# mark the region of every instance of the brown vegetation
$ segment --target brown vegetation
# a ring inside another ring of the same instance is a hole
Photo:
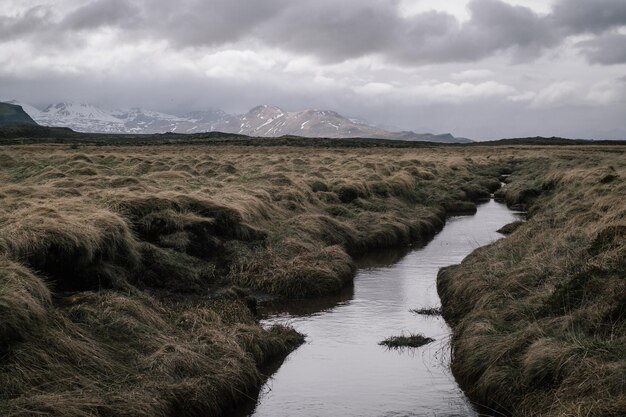
[[[261,329],[250,311],[255,307],[251,291],[262,291],[289,297],[304,297],[336,292],[351,281],[354,270],[351,255],[373,248],[393,246],[431,237],[444,224],[445,208],[475,208],[472,198],[484,196],[499,171],[483,172],[489,161],[477,151],[472,157],[443,149],[406,152],[388,149],[349,149],[201,147],[99,147],[44,145],[0,147],[0,414],[8,416],[44,415],[83,416],[122,415],[143,416],[218,415],[261,384],[259,366],[271,357],[282,357],[302,341],[302,336],[286,328]]]
[[[529,221],[515,226],[508,238],[473,252],[461,265],[444,269],[439,273],[438,288],[443,304],[443,314],[452,326],[453,372],[471,398],[495,412],[515,416],[626,416],[626,226],[626,157],[624,149],[596,149],[593,153],[572,150],[553,150],[541,158],[529,159],[519,166],[500,194],[509,205],[529,209]]]
[[[404,335],[390,337],[380,342],[379,345],[384,346],[390,349],[417,348],[430,343],[434,341],[434,339],[424,336],[420,334],[402,334]]]
[[[218,415],[261,384],[260,365],[272,357],[282,357],[302,341],[302,337],[288,328],[261,329],[254,317],[254,291],[294,298],[335,293],[351,281],[354,271],[352,256],[365,251],[428,239],[442,227],[446,215],[476,211],[476,204],[496,190],[500,175],[515,172],[506,191],[498,196],[512,205],[539,207],[535,218],[545,222],[533,227],[533,220],[517,229],[509,239],[513,241],[527,230],[542,231],[551,221],[545,195],[563,189],[562,200],[575,197],[587,205],[572,205],[564,218],[595,225],[607,222],[593,239],[591,255],[601,269],[622,259],[614,247],[622,235],[623,218],[607,205],[623,188],[624,168],[615,161],[612,172],[577,170],[582,158],[593,152],[600,162],[609,161],[611,148],[551,149],[548,157],[543,149],[516,147],[417,147],[413,149],[383,148],[367,141],[368,148],[325,148],[313,141],[315,147],[157,146],[97,146],[37,145],[0,147],[0,415],[123,416]],[[581,196],[562,184],[580,181],[577,176],[598,178],[599,188]],[[462,295],[458,313],[447,312],[454,323],[462,323],[473,308],[473,296]],[[581,300],[557,296],[550,317],[560,317],[563,298],[567,309]],[[552,273],[568,271],[559,265],[560,247],[552,251]],[[610,323],[623,323],[622,307],[608,313]],[[603,291],[624,290],[619,281],[611,282]],[[623,338],[623,325],[608,333]],[[455,341],[455,364],[463,361]],[[599,274],[588,282],[602,287]],[[566,220],[553,220],[564,227],[572,227]]]

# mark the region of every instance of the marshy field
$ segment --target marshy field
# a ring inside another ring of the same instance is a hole
[[[267,364],[280,362],[306,339],[289,326],[261,327],[256,313],[259,303],[271,299],[303,299],[335,294],[352,285],[355,269],[354,258],[370,251],[428,241],[444,226],[447,216],[475,213],[477,205],[494,197],[527,213],[527,220],[507,227],[507,237],[473,252],[460,265],[442,269],[437,282],[444,317],[451,327],[452,371],[471,401],[497,416],[623,416],[626,406],[626,145],[558,145],[554,146],[514,144],[446,146],[430,145],[386,146],[368,141],[269,141],[253,144],[227,140],[204,143],[183,143],[136,146],[119,138],[107,143],[69,138],[53,143],[14,141],[0,145],[0,414],[6,416],[226,416],[244,399],[255,395],[266,377]]]

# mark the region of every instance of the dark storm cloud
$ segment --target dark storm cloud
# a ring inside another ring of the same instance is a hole
[[[60,22],[59,26],[71,29],[81,30],[86,29],[92,29],[104,26],[129,27],[139,22],[139,17],[140,11],[123,0],[97,0],[83,6],[69,14]]]
[[[606,65],[619,64],[626,63],[626,35],[612,32],[594,38],[590,40],[582,42],[578,44],[590,63]]]
[[[234,42],[251,33],[257,25],[275,17],[279,11],[288,6],[289,0],[237,0],[182,0],[178,1],[160,0],[139,0],[132,2],[121,0],[95,0],[84,4],[63,16],[59,16],[52,7],[36,6],[16,16],[0,16],[0,42],[13,39],[28,38],[46,42],[51,35],[60,39],[75,31],[83,31],[96,30],[104,26],[123,30],[127,42],[145,38],[162,39],[177,47],[198,46],[212,46]]]
[[[594,34],[595,36],[589,40],[576,44],[589,63],[607,65],[626,63],[626,36],[617,32],[617,27],[626,26],[626,0],[597,0],[593,1],[579,0],[563,0],[555,6],[553,13],[553,19],[555,26],[561,30],[565,36],[569,34]]]
[[[259,24],[274,20],[279,12],[289,5],[289,0],[209,0],[192,0],[170,1],[160,1],[157,6],[154,1],[144,3],[144,30],[155,37],[164,37],[177,46],[213,46],[226,43],[231,43],[251,34]]]
[[[395,50],[396,54],[408,61],[429,62],[446,62],[475,61],[491,55],[499,51],[512,50],[515,60],[522,61],[538,56],[543,49],[554,45],[559,41],[547,20],[539,16],[528,8],[509,5],[497,0],[475,0],[469,4],[471,19],[461,25],[452,16],[442,13],[425,13],[408,19],[402,38],[402,48]],[[436,27],[432,22],[437,22]]]
[[[619,26],[626,25],[626,1],[622,0],[561,0],[555,7],[553,12],[555,24],[562,28],[566,29],[573,33],[581,33],[586,32],[601,33],[615,27]]]
[[[81,27],[106,25],[122,27],[134,36],[164,39],[177,47],[200,46],[212,46],[234,42],[251,33],[257,25],[275,17],[279,10],[287,6],[288,0],[237,0],[198,0],[160,1],[139,0],[130,5],[125,0],[97,0],[78,9],[67,19],[75,24],[71,27]]]
[[[401,15],[394,0],[320,0],[313,2],[294,0],[178,0],[139,0],[132,2],[117,0],[94,0],[83,5],[64,16],[57,16],[48,9],[36,7],[18,16],[0,18],[0,36],[4,39],[36,37],[49,43],[52,33],[61,39],[73,31],[96,30],[103,26],[119,28],[121,42],[142,39],[166,40],[172,47],[212,47],[252,40],[264,45],[312,56],[327,62],[337,62],[377,53],[389,60],[406,64],[425,63],[471,62],[504,52],[510,52],[514,62],[524,62],[538,57],[547,49],[560,44],[566,36],[591,32],[595,37],[579,46],[590,62],[601,64],[624,63],[622,37],[614,29],[626,23],[626,0],[561,0],[550,15],[540,15],[527,7],[510,5],[501,0],[473,0],[468,4],[470,19],[462,22],[449,13],[430,11],[408,16]]]
[[[549,22],[527,8],[511,6],[498,0],[475,0],[470,4],[471,20],[461,24],[452,14],[430,11],[407,17],[400,16],[397,9],[389,7],[389,3],[380,1],[353,1],[337,3],[325,0],[311,5],[301,5],[291,8],[273,19],[258,32],[259,36],[270,43],[300,53],[312,54],[326,60],[339,61],[374,53],[407,63],[426,62],[449,62],[474,61],[488,56],[496,52],[511,49],[519,60],[539,55],[542,49],[554,45],[558,40]]]
[[[41,6],[37,6],[29,9],[21,15],[12,17],[0,16],[0,41],[2,41],[25,38],[55,30],[52,23],[52,13],[49,8]]]
[[[257,35],[273,45],[277,45],[293,51],[313,54],[328,60],[338,61],[383,51],[391,46],[394,39],[394,34],[402,23],[399,19],[394,7],[390,7],[389,2],[377,1],[346,1],[342,2],[324,0],[291,7],[279,13],[258,31]]]

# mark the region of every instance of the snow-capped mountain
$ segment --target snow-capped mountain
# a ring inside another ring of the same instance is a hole
[[[215,131],[265,137],[274,137],[288,135],[311,137],[345,138],[354,137],[393,139],[418,141],[453,142],[461,141],[448,134],[444,135],[422,134],[411,132],[394,132],[370,125],[359,119],[348,119],[333,111],[325,110],[307,110],[296,112],[287,112],[277,107],[266,105],[258,106],[241,115],[230,115],[220,110],[198,111],[179,116],[135,108],[127,109],[107,110],[89,104],[69,103],[60,103],[51,105],[42,110],[13,100],[8,103],[21,105],[25,112],[41,125],[60,127],[68,127],[76,131],[94,133],[119,133],[146,134],[172,132],[179,133],[194,133]]]
[[[239,131],[233,131],[229,132],[255,136],[270,137],[288,135],[311,137],[345,138],[356,137],[390,139],[414,141],[458,142],[451,134],[438,135],[413,133],[409,131],[399,132],[393,132],[373,126],[359,119],[349,119],[333,111],[325,110],[307,110],[296,112],[286,112],[277,107],[265,105],[254,108],[244,115],[239,116],[241,121]],[[225,131],[227,127],[222,125],[217,122],[214,126],[214,130]]]
[[[332,111],[308,110],[297,112],[286,112],[277,107],[262,105],[254,108],[244,115],[240,116],[241,120],[239,133],[257,136],[271,136],[294,135],[309,137],[329,137],[334,138],[368,136],[373,133],[374,128],[361,123],[354,122]]]
[[[180,129],[184,130],[180,133],[188,133],[184,131],[188,126],[189,120],[185,118],[158,112],[144,110],[137,108],[110,111],[112,116],[123,124],[123,133],[138,133],[136,134],[151,133],[176,132]]]
[[[209,131],[220,131],[228,133],[232,133],[239,129],[240,129],[240,118],[226,113],[221,110],[210,110],[206,111],[196,111],[188,113],[184,116],[194,125],[187,130],[191,133]]]
[[[82,132],[120,133],[124,131],[124,125],[123,121],[115,117],[110,113],[104,110],[88,104],[67,103],[64,102],[50,105],[38,114],[31,115],[39,124],[49,126],[59,126],[68,127],[74,130]],[[28,109],[24,110],[28,113]]]

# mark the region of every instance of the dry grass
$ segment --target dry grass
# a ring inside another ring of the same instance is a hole
[[[273,356],[283,356],[302,341],[302,336],[287,328],[262,329],[251,314],[250,289],[292,297],[305,297],[337,292],[351,280],[355,269],[350,255],[373,248],[392,246],[430,237],[443,226],[445,204],[475,208],[468,190],[488,186],[479,182],[496,178],[499,172],[482,172],[490,162],[478,150],[462,156],[451,150],[346,149],[202,147],[71,147],[46,145],[1,147],[0,157],[0,414],[8,416],[52,415],[65,416],[144,416],[219,415],[261,384],[258,366]]]
[[[444,315],[452,324],[453,371],[472,399],[492,409],[514,416],[621,416],[626,414],[626,184],[626,159],[623,148],[592,152],[554,151],[541,158],[528,160],[519,167],[501,194],[509,204],[529,208],[529,221],[514,228],[508,238],[476,251],[457,266],[442,270],[438,282]]]
[[[435,148],[430,150],[266,148],[208,147],[124,147],[68,149],[62,146],[18,146],[1,148],[0,225],[0,254],[44,274],[56,290],[69,291],[99,288],[125,288],[129,285],[195,291],[226,281],[286,296],[312,296],[339,290],[353,275],[350,254],[429,238],[442,227],[445,214],[475,210],[474,203],[490,193],[499,171],[482,172],[490,162],[479,150],[459,151]],[[176,265],[185,265],[184,273],[176,273]]]
[[[434,341],[434,339],[424,336],[420,334],[402,334],[404,335],[390,337],[380,342],[379,345],[384,346],[390,349],[415,348],[428,344]]]
[[[214,301],[167,305],[141,294],[130,296],[108,291],[83,293],[73,298],[65,308],[52,310],[38,328],[31,327],[21,340],[12,339],[10,345],[4,348],[0,374],[0,413],[5,416],[28,416],[37,415],[72,416],[129,415],[136,416],[219,415],[258,387],[262,380],[257,366],[269,358],[287,353],[301,342],[301,336],[292,330],[278,327],[265,331],[258,327],[245,306],[240,303],[231,301],[224,305]]]
[[[302,341],[301,336],[286,328],[262,329],[249,311],[246,296],[256,290],[293,298],[315,296],[338,291],[351,280],[354,272],[352,254],[429,238],[442,227],[446,214],[475,211],[475,204],[495,190],[500,175],[513,171],[528,175],[540,165],[545,183],[525,185],[515,179],[503,197],[513,204],[528,204],[534,197],[531,187],[549,190],[588,173],[578,168],[583,150],[551,148],[551,158],[544,150],[527,147],[419,148],[415,149],[198,146],[107,147],[36,145],[0,147],[0,415],[125,416],[219,415],[260,384],[259,365],[271,357],[284,355]],[[611,248],[623,225],[623,211],[616,214],[613,187],[621,184],[622,166],[615,164],[616,174],[597,171],[603,194],[585,195],[587,205],[567,207],[562,219],[545,217],[544,222],[566,225],[572,218],[595,225],[602,218],[607,227],[598,231],[591,262],[604,269],[623,260]],[[532,244],[550,249],[550,273],[569,271],[558,259],[580,245],[578,235],[573,235],[556,248],[536,238]],[[528,346],[535,342],[529,329],[521,328],[499,344],[507,352],[526,352],[516,335],[528,337]],[[533,248],[524,245],[499,262],[521,270],[525,267],[510,263]],[[546,346],[552,351],[565,342],[537,327]],[[529,356],[529,362],[561,363],[563,356],[558,353],[536,360]],[[504,299],[489,293],[484,282],[475,289],[486,294],[481,303]],[[602,292],[623,290],[623,284],[613,280]],[[579,343],[571,352],[582,352],[588,340],[577,335]],[[532,222],[512,234],[513,241],[532,227]],[[554,160],[570,164],[550,172]],[[558,319],[560,304],[556,301],[550,314]],[[486,328],[496,328],[487,320],[475,320]],[[601,373],[615,379],[608,367]],[[581,196],[572,191],[562,199]],[[542,276],[538,265],[532,273]],[[585,147],[584,156],[595,148]]]

